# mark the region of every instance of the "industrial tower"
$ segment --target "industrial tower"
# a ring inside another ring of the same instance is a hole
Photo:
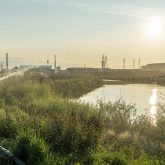
[[[138,69],[142,68],[141,67],[141,59],[139,57],[138,62]]]
[[[102,69],[108,68],[108,62],[107,64],[108,57],[103,54],[102,57],[101,66],[102,64]]]
[[[56,69],[56,55],[54,55],[54,69]]]
[[[8,53],[6,53],[6,70],[8,71],[9,68],[7,67],[9,66],[8,59]]]
[[[123,69],[125,69],[126,61],[125,57],[124,59],[123,57]]]
[[[107,60],[108,62],[108,57],[106,55],[105,57],[105,68],[108,68],[108,65]]]
[[[59,72],[57,70],[56,58],[56,55],[54,55],[54,69],[55,73]]]

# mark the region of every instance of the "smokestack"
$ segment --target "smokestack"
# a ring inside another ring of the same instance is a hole
[[[125,69],[126,60],[127,59],[123,58],[123,69]]]
[[[6,53],[6,69],[8,72],[8,53]]]
[[[106,57],[103,53],[102,58],[102,62],[101,60],[102,68],[103,69],[105,69],[107,66],[107,55]]]
[[[49,65],[49,59],[47,59],[47,65]]]
[[[54,69],[56,69],[56,55],[54,55]]]
[[[104,53],[102,56],[102,60],[101,65],[102,63],[102,69],[104,69]]]
[[[108,62],[108,57],[106,55],[105,57],[105,68],[108,68],[108,65],[107,60]]]
[[[139,57],[138,62],[138,69],[142,68],[141,67],[141,59]]]

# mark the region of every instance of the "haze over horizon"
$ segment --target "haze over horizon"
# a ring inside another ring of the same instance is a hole
[[[46,60],[49,59],[50,63],[53,63],[53,57],[56,53],[58,65],[65,67],[78,66],[83,67],[85,63],[87,67],[101,67],[101,57],[103,53],[108,56],[108,65],[112,68],[122,68],[122,59],[126,57],[126,68],[132,68],[132,59],[134,58],[138,59],[140,57],[142,60],[142,65],[149,63],[165,62],[165,49],[164,45],[165,41],[165,1],[161,0],[152,0],[148,1],[140,0],[134,0],[130,1],[126,0],[118,0],[114,1],[108,0],[39,0],[0,0],[0,18],[1,22],[0,29],[0,61],[4,61],[6,52],[8,52],[11,58],[9,63],[12,65],[27,64],[46,64]]]

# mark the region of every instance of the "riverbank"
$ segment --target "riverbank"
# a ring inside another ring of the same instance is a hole
[[[134,81],[130,81],[126,80],[128,81],[118,80],[106,80],[104,79],[102,80],[104,85],[117,85],[132,84],[155,84],[165,86],[165,84],[163,83],[152,82],[138,81],[139,82]]]
[[[103,79],[110,80],[118,80],[121,82],[115,82],[117,81],[112,82],[112,81],[107,83],[138,83],[151,84],[149,83],[165,84],[165,72],[159,72],[155,71],[153,72],[149,71],[137,70],[109,70],[111,71],[98,72],[86,73],[82,73],[91,77],[97,77],[98,79],[105,80]]]

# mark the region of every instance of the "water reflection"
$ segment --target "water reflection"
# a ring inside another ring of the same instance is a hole
[[[101,99],[105,101],[106,102],[111,101],[112,103],[121,98],[128,104],[132,104],[136,103],[137,113],[139,115],[148,113],[148,115],[152,116],[153,120],[152,118],[153,121],[156,120],[157,115],[158,103],[160,100],[159,95],[160,91],[163,93],[165,93],[165,87],[154,84],[126,84],[124,85],[106,85],[91,92],[81,97],[80,99],[82,102],[86,101],[84,102],[90,103],[95,105],[97,102],[97,101]]]
[[[153,106],[155,105],[151,106],[150,113],[152,116],[155,116],[157,112],[157,106]]]
[[[151,118],[154,124],[156,123],[156,119],[157,109],[157,89],[153,89],[152,92],[152,96],[150,98],[149,102],[151,106],[150,111]]]
[[[152,95],[149,102],[151,105],[156,105],[157,101],[157,89],[153,89],[152,91]]]

